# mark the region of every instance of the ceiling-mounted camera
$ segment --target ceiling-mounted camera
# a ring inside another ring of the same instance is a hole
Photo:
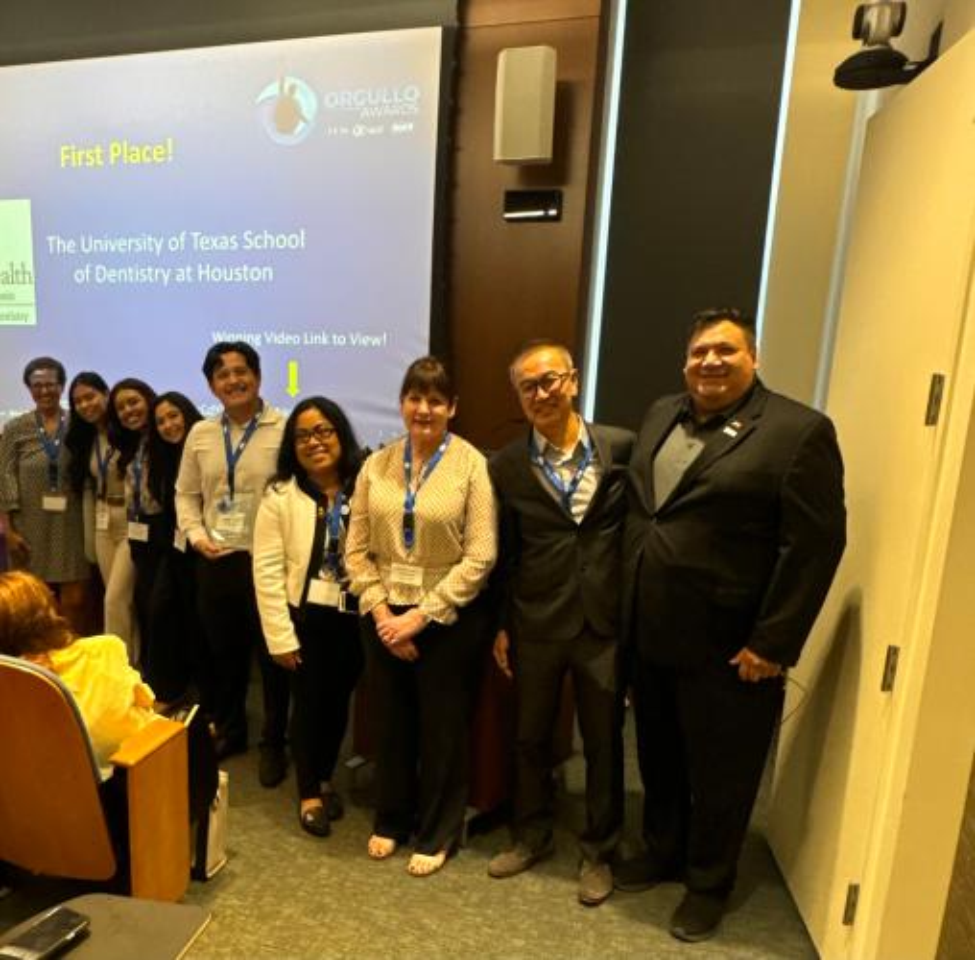
[[[852,32],[853,39],[861,40],[866,48],[843,61],[834,71],[834,84],[840,88],[854,90],[870,90],[909,82],[936,59],[940,28],[934,33],[928,59],[911,62],[906,55],[891,46],[890,41],[902,33],[907,14],[907,3],[881,0],[878,2],[861,4],[856,8]]]

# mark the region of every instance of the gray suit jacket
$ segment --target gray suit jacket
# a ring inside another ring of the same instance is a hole
[[[499,608],[499,622],[514,640],[536,642],[570,638],[578,635],[586,624],[596,634],[611,640],[619,637],[620,538],[626,506],[626,469],[635,435],[620,428],[586,424],[604,473],[581,524],[577,524],[553,497],[531,466],[527,437],[511,442],[491,459],[489,467],[500,505],[501,543],[495,579]]]

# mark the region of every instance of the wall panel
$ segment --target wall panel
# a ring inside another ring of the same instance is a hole
[[[450,350],[461,394],[457,428],[478,444],[496,448],[518,431],[521,414],[507,380],[507,364],[513,352],[528,337],[551,336],[575,346],[587,268],[586,237],[594,102],[600,31],[597,3],[496,2],[468,3],[462,17],[454,140],[447,271]],[[544,166],[512,166],[493,163],[492,152],[495,77],[498,52],[507,47],[547,44],[555,47],[558,56],[554,162]],[[506,223],[501,216],[505,189],[557,188],[563,191],[563,217],[558,223]],[[558,5],[573,15],[567,19],[552,19]]]

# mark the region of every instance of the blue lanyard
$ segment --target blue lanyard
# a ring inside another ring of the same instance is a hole
[[[343,515],[347,512],[344,495],[340,490],[336,496],[332,507],[326,511],[324,506],[320,506],[319,510],[323,512],[326,520],[323,559],[324,566],[333,574],[336,580],[341,580],[341,555],[340,551]]]
[[[96,433],[94,447],[99,481],[97,486],[96,495],[99,499],[103,499],[106,495],[107,491],[107,476],[108,466],[114,452],[111,445],[108,446],[104,458],[102,455],[102,447],[100,434]]]
[[[227,476],[230,502],[234,500],[235,492],[235,476],[236,466],[245,449],[247,444],[256,430],[261,413],[260,410],[248,423],[236,448],[232,448],[229,419],[225,413],[222,418],[222,422],[225,452],[227,467]]]
[[[552,465],[535,446],[532,434],[529,434],[529,447],[531,460],[538,467],[559,496],[565,510],[572,516],[572,500],[581,482],[586,471],[592,462],[594,453],[592,444],[587,440],[583,440],[584,454],[582,461],[567,485],[563,483],[562,478]]]
[[[404,450],[404,467],[406,490],[404,499],[403,530],[404,544],[407,551],[412,550],[415,543],[415,533],[416,529],[415,512],[416,497],[420,489],[441,460],[449,444],[451,436],[448,431],[435,453],[426,464],[418,477],[415,491],[412,484],[412,466],[413,460],[411,440],[407,437]]]
[[[142,439],[132,462],[133,488],[133,502],[131,520],[137,521],[142,511],[142,480],[146,455],[146,440]]]
[[[59,462],[61,445],[65,429],[65,417],[64,412],[60,410],[58,428],[53,438],[49,436],[44,427],[41,415],[35,412],[35,420],[40,441],[48,462],[48,486],[50,491],[55,492],[60,489],[60,466]]]

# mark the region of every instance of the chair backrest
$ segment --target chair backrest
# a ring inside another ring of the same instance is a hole
[[[0,655],[0,859],[38,874],[104,881],[115,875],[117,863],[99,789],[100,779],[83,721],[69,691],[54,673],[24,660]]]

